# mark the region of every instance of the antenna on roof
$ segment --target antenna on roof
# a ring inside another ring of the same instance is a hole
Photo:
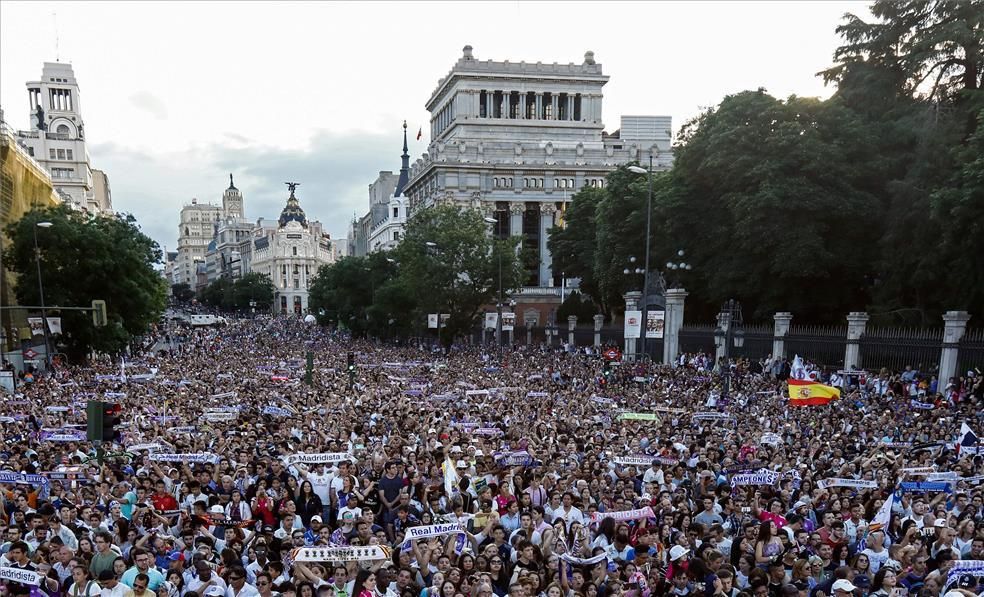
[[[57,12],[52,12],[53,21],[54,27],[55,43],[56,55],[56,62],[60,62],[59,39],[59,35],[57,21]]]

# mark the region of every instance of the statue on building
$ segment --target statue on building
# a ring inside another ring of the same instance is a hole
[[[46,131],[45,115],[44,111],[41,105],[37,103],[36,110],[37,126],[38,130],[42,131]]]

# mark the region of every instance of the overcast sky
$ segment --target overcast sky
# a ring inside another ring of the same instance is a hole
[[[175,249],[179,208],[193,198],[218,204],[231,171],[245,196],[247,218],[277,218],[287,196],[282,181],[300,181],[298,196],[309,217],[322,220],[334,239],[344,237],[353,214],[367,211],[367,187],[381,170],[400,170],[401,122],[406,119],[413,133],[423,126],[425,138],[410,145],[412,161],[424,150],[429,116],[423,104],[469,43],[477,60],[579,63],[590,49],[611,79],[605,88],[603,116],[608,131],[618,128],[620,114],[670,114],[676,131],[683,122],[732,93],[763,87],[776,96],[829,96],[832,91],[814,74],[829,65],[839,40],[834,31],[846,11],[870,17],[865,2],[501,2],[365,3],[152,2],[4,2],[0,3],[0,101],[7,121],[16,128],[29,128],[26,81],[39,79],[43,62],[57,57],[72,64],[81,89],[81,102],[93,167],[108,172],[116,210],[134,213],[144,230],[163,246]]]

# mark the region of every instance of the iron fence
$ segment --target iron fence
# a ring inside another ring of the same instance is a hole
[[[959,343],[957,375],[965,375],[967,371],[978,369],[984,370],[984,328],[977,328],[975,329],[967,329]]]
[[[878,370],[886,368],[892,371],[902,371],[907,365],[920,372],[938,372],[942,346],[943,328],[920,328],[892,327],[890,328],[868,328],[860,339],[859,353],[860,367],[869,370]]]
[[[688,324],[684,323],[681,328],[679,334],[679,343],[680,351],[684,353],[694,353],[701,352],[711,354],[715,354],[714,334],[715,324]]]
[[[793,325],[786,336],[784,348],[787,356],[792,359],[796,354],[807,360],[822,366],[830,368],[839,368],[843,367],[845,353],[847,330],[846,326],[801,326]]]

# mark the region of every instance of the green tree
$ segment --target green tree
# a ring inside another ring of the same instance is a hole
[[[187,283],[178,283],[171,286],[171,294],[175,301],[179,303],[189,303],[195,296],[194,292]]]
[[[399,265],[399,277],[408,292],[418,300],[417,320],[422,322],[425,313],[446,313],[450,315],[447,325],[442,327],[442,342],[447,346],[459,335],[472,329],[477,324],[479,312],[483,305],[494,304],[498,293],[500,259],[503,291],[520,287],[523,274],[521,258],[517,257],[518,237],[496,240],[491,238],[480,211],[454,205],[443,205],[419,211],[408,221],[403,239],[392,254]]]
[[[597,244],[597,216],[598,206],[606,196],[606,190],[598,187],[585,187],[574,195],[565,212],[565,226],[551,228],[548,244],[552,258],[552,265],[555,270],[563,271],[567,278],[580,278],[580,289],[606,313],[607,305],[598,281],[595,276],[595,256]]]
[[[235,281],[232,290],[232,299],[234,308],[244,312],[250,311],[255,306],[256,311],[269,311],[274,300],[275,292],[274,284],[267,275],[251,271]]]
[[[222,310],[231,310],[234,306],[234,300],[233,296],[234,284],[228,277],[222,277],[213,281],[201,289],[199,298],[203,304]]]
[[[154,267],[163,257],[158,245],[140,231],[131,215],[89,216],[64,206],[32,211],[6,228],[13,243],[9,251],[11,268],[18,274],[16,294],[21,305],[38,305],[40,301],[34,246],[36,232],[46,306],[50,306],[47,315],[62,317],[63,334],[54,340],[74,362],[82,361],[91,350],[115,354],[123,350],[134,336],[143,335],[159,318],[166,303],[166,283]],[[58,311],[55,306],[89,306],[94,299],[106,300],[108,325],[100,328],[93,327],[90,313],[83,311]],[[36,227],[37,222],[51,222],[48,228]]]
[[[334,263],[321,266],[309,288],[309,308],[319,319],[322,324],[335,324],[345,327],[357,336],[365,335],[369,328],[365,311],[372,303],[372,281],[368,275],[370,261],[365,257],[345,257]]]

